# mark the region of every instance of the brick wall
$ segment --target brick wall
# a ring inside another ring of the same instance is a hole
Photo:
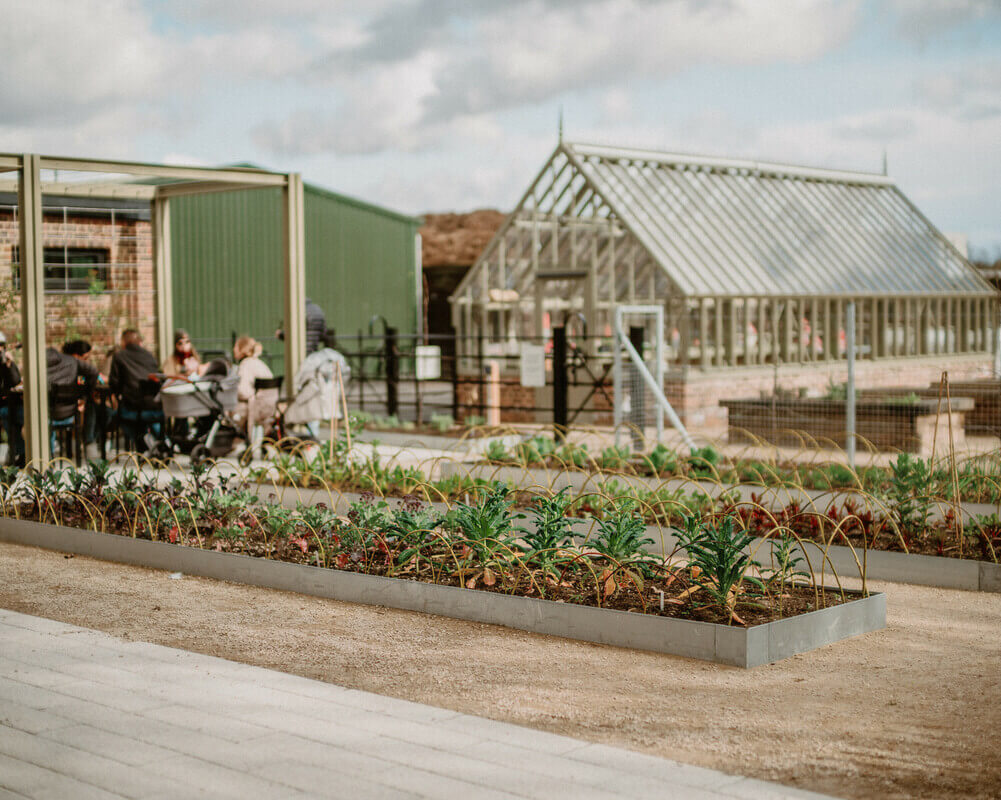
[[[773,368],[744,367],[730,370],[708,371],[692,370],[686,375],[668,376],[665,381],[665,395],[685,424],[695,432],[719,439],[726,434],[727,411],[718,404],[723,399],[759,399],[763,394],[771,396],[776,386],[782,391],[797,394],[803,389],[809,397],[823,396],[833,384],[842,384],[846,379],[846,363],[840,362],[831,364],[781,366],[777,374]],[[990,376],[992,369],[992,356],[981,354],[958,355],[856,362],[856,384],[859,389],[880,388],[921,388],[939,380],[943,370],[948,370],[951,383],[980,379]],[[521,387],[515,377],[503,376],[501,390],[501,422],[550,422],[552,418],[552,385],[536,389]],[[615,391],[609,377],[603,384],[604,392],[597,392],[588,399],[585,412],[578,415],[574,425],[611,425],[613,420],[611,397]],[[476,382],[459,380],[459,418],[480,414],[480,387]],[[590,391],[590,386],[570,386],[568,403],[571,417]]]
[[[692,371],[686,376],[671,376],[666,381],[665,394],[687,426],[708,435],[722,435],[726,429],[726,410],[718,405],[722,399],[758,399],[764,394],[771,396],[776,386],[781,390],[796,393],[803,389],[812,397],[823,396],[831,384],[843,384],[846,379],[846,364],[841,362],[828,365],[797,365],[781,366],[778,371],[767,368],[743,368],[713,372]],[[856,385],[859,389],[927,387],[931,382],[939,380],[943,370],[948,370],[951,383],[990,376],[992,366],[992,355],[976,354],[856,362]]]
[[[43,247],[99,248],[108,250],[110,267],[106,291],[93,294],[87,292],[73,293],[48,292],[46,296],[46,335],[48,344],[59,347],[68,338],[88,339],[99,352],[116,342],[123,328],[138,327],[151,350],[156,346],[156,314],[152,252],[152,233],[150,221],[116,217],[113,224],[110,216],[73,215],[71,211],[64,221],[47,210],[43,227]],[[14,292],[12,263],[19,237],[17,221],[10,209],[0,209],[0,329],[11,339],[18,337],[21,329],[20,296]]]

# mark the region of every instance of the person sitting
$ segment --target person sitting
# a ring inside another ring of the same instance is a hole
[[[186,330],[178,328],[174,333],[174,349],[161,366],[161,370],[165,376],[188,379],[195,379],[204,371],[205,367],[201,362],[197,352],[194,348],[189,335]],[[189,420],[185,418],[170,418],[168,428],[168,434],[174,439],[179,441],[188,437],[190,430]]]
[[[265,423],[274,417],[278,400],[278,389],[266,389],[259,392],[254,388],[257,379],[273,379],[273,373],[260,357],[263,350],[262,345],[250,336],[242,336],[234,343],[233,354],[239,377],[237,392],[237,406],[234,416],[249,432],[253,425]],[[253,420],[248,420],[251,400],[253,403]]]
[[[194,348],[188,333],[183,329],[176,329],[174,333],[174,349],[164,362],[161,370],[165,375],[173,377],[178,376],[190,379],[200,372],[202,366],[198,354]]]
[[[108,379],[90,362],[92,347],[88,341],[78,339],[65,342],[62,348],[63,354],[71,356],[77,360],[80,373],[91,386],[106,385]],[[97,442],[97,411],[94,393],[88,392],[84,406],[83,434],[87,460],[94,460],[100,457],[100,453]],[[101,432],[102,438],[106,432],[103,428]]]
[[[54,454],[56,441],[55,428],[73,428],[80,401],[89,396],[97,382],[98,376],[96,368],[58,350],[50,346],[46,350],[46,370],[47,382],[50,398],[50,426],[52,426],[50,448]],[[80,390],[66,395],[53,394],[56,389]]]
[[[129,446],[138,451],[142,435],[150,428],[159,436],[162,413],[159,401],[153,396],[143,391],[143,382],[158,371],[158,364],[153,354],[142,346],[143,338],[136,329],[126,329],[122,334],[120,347],[113,356],[108,377],[108,385],[120,398],[118,415]]]
[[[24,414],[23,399],[17,388],[23,381],[18,366],[13,357],[13,352],[8,348],[5,334],[0,331],[0,414],[7,437],[10,453],[10,463],[21,468],[25,465],[25,446],[22,430]]]

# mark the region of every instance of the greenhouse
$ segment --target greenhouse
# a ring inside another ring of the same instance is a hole
[[[592,334],[610,335],[614,306],[635,303],[664,305],[668,367],[683,372],[769,365],[827,363],[844,359],[846,306],[853,301],[858,358],[875,360],[959,354],[984,357],[997,350],[998,294],[887,176],[561,142],[451,298],[453,321],[461,342],[483,337],[497,346],[543,335],[564,320],[582,316]]]

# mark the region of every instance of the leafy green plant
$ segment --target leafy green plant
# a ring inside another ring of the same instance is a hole
[[[848,488],[858,485],[855,473],[847,466],[835,462],[821,466],[816,472],[814,483],[815,487],[821,489],[827,489]]]
[[[567,443],[558,448],[553,456],[565,466],[572,466],[582,470],[589,463],[589,455],[587,445],[583,443],[579,444]]]
[[[911,392],[905,395],[890,396],[884,399],[884,405],[901,406],[914,406],[919,404],[921,399],[915,392]]]
[[[689,469],[693,476],[702,478],[703,477],[711,478],[716,476],[717,472],[716,465],[719,463],[720,457],[719,453],[711,446],[707,446],[702,448],[695,448],[691,450],[688,459],[688,463]]]
[[[633,501],[621,501],[616,508],[597,521],[597,534],[588,544],[599,553],[621,564],[635,564],[645,571],[651,560],[651,556],[644,549],[655,542],[646,535],[646,524],[643,518],[635,512],[636,506]]]
[[[528,509],[528,514],[517,515],[522,519],[529,519],[533,525],[529,528],[519,528],[529,554],[551,551],[564,547],[573,541],[573,526],[575,521],[571,516],[571,511],[574,501],[569,487],[565,487],[553,496],[539,495]]]
[[[368,531],[379,530],[389,526],[392,521],[392,515],[385,500],[377,499],[370,493],[363,493],[362,498],[350,504],[347,516],[354,527]]]
[[[464,425],[467,427],[477,427],[485,425],[486,421],[485,417],[478,415],[467,415],[464,419]]]
[[[388,524],[387,529],[403,537],[411,537],[415,534],[427,532],[435,528],[440,523],[440,517],[433,507],[424,503],[420,498],[414,495],[408,495],[401,499],[398,508],[391,513],[391,518]]]
[[[922,533],[927,529],[932,510],[928,489],[931,478],[931,469],[928,461],[903,452],[891,465],[890,483],[887,492],[896,520],[901,527],[913,533]]]
[[[541,464],[556,451],[556,443],[552,438],[536,435],[515,446],[514,457],[517,462],[524,465]]]
[[[373,420],[373,415],[369,412],[359,410],[350,412],[349,419],[360,427],[363,427],[368,424]]]
[[[499,440],[491,440],[488,444],[484,454],[485,460],[495,463],[508,463],[512,461],[512,455],[508,451],[503,442]]]
[[[823,399],[833,402],[837,402],[842,403],[846,401],[847,397],[847,384],[844,382],[839,383],[829,379]],[[861,396],[861,391],[856,388],[855,393],[857,398]]]
[[[651,452],[643,457],[644,462],[652,473],[656,475],[667,475],[677,473],[679,461],[678,455],[674,450],[659,442]]]
[[[604,469],[621,470],[628,466],[631,453],[630,447],[622,446],[610,446],[603,450],[598,460],[600,467]]]
[[[770,567],[763,569],[762,572],[768,583],[776,585],[780,590],[792,583],[798,578],[810,581],[811,575],[802,566],[804,560],[797,545],[796,539],[788,534],[784,534],[770,539],[772,563]]]
[[[465,541],[482,566],[488,566],[498,561],[500,554],[507,550],[513,538],[513,526],[512,503],[508,486],[496,483],[479,504],[458,503],[447,516],[447,521],[462,534]]]
[[[736,612],[737,598],[745,582],[762,591],[764,586],[760,579],[747,573],[753,567],[758,566],[744,550],[752,543],[752,537],[736,528],[732,516],[727,516],[715,523],[692,516],[686,518],[684,527],[678,531],[679,544],[686,550],[689,560],[689,570],[693,583],[710,597],[711,604],[728,609],[732,619],[739,622]]]
[[[449,414],[434,414],[431,416],[430,423],[431,427],[439,433],[445,433],[451,429],[454,426],[455,422],[454,418]]]

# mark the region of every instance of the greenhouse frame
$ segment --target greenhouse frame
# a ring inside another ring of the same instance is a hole
[[[872,360],[965,353],[986,355],[998,350],[998,294],[887,176],[561,142],[511,214],[452,295],[452,314],[460,345],[482,337],[498,346],[526,337],[540,337],[562,320],[583,315],[592,334],[609,336],[615,307],[621,304],[664,304],[668,367],[685,372],[763,365],[824,363],[845,359],[845,304],[855,302],[857,357]]]

